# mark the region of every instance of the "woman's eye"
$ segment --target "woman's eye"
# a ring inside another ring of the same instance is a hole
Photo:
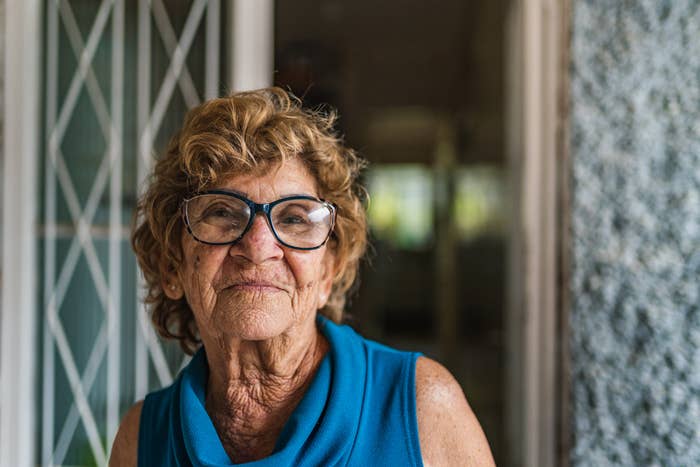
[[[307,216],[295,215],[288,215],[286,216],[285,216],[281,219],[283,223],[288,225],[299,224],[304,224],[308,223],[308,218]]]
[[[241,211],[224,206],[212,206],[205,210],[202,216],[202,218],[207,220],[207,222],[216,222],[237,225],[241,223],[245,223],[247,219]]]
[[[233,217],[233,213],[231,211],[224,209],[215,209],[209,214],[216,217]]]
[[[204,213],[202,217],[212,219],[229,219],[234,216],[231,210],[223,208],[208,208]]]

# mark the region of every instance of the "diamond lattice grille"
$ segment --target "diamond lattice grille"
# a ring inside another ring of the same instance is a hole
[[[171,122],[179,120],[186,109],[219,92],[220,8],[219,0],[199,0],[175,6],[161,0],[125,4],[122,0],[104,0],[100,2],[55,1],[46,6],[45,139],[42,246],[43,250],[43,327],[41,435],[41,465],[106,465],[110,446],[123,411],[150,390],[169,383],[182,364],[180,353],[157,339],[139,302],[140,288],[135,262],[128,245],[128,228],[137,188],[148,172],[158,145],[156,137],[172,133]],[[190,60],[193,52],[205,54],[205,60]]]

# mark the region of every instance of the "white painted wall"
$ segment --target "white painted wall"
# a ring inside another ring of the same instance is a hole
[[[273,83],[274,51],[274,0],[234,0],[230,13],[229,23],[231,26],[229,43],[230,47],[229,76],[230,91],[250,90],[269,86]]]

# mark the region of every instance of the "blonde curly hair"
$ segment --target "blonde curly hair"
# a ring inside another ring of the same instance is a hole
[[[303,109],[300,100],[280,88],[273,88],[238,93],[206,102],[188,112],[181,130],[171,139],[164,154],[156,163],[144,193],[137,203],[131,241],[146,282],[145,301],[151,311],[152,322],[162,337],[178,340],[185,353],[192,354],[200,344],[199,335],[192,311],[185,298],[173,301],[167,297],[162,286],[165,277],[177,269],[183,260],[181,241],[184,227],[180,212],[183,200],[195,193],[211,188],[232,175],[257,172],[288,158],[299,158],[317,181],[320,197],[337,205],[337,218],[329,246],[334,251],[337,267],[329,300],[321,313],[336,322],[341,322],[347,294],[356,279],[360,261],[367,247],[366,192],[357,179],[366,164],[353,150],[346,147],[333,129],[337,118],[335,113]]]

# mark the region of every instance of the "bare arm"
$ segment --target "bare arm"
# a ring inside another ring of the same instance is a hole
[[[122,421],[114,441],[109,462],[109,467],[136,467],[137,463],[139,426],[143,401],[139,401],[131,407],[124,417]]]
[[[428,466],[495,466],[487,440],[481,427],[473,412],[469,406],[460,386],[448,370],[439,363],[421,356],[416,363],[416,395],[418,426],[421,450],[424,464]]]

